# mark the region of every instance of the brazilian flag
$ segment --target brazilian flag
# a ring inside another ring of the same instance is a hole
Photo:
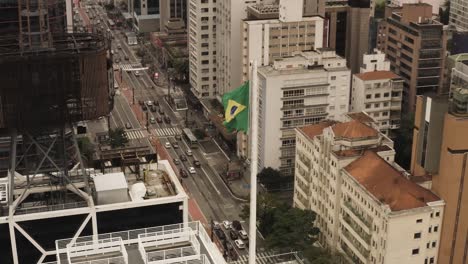
[[[249,112],[249,82],[247,81],[239,87],[232,91],[224,94],[222,98],[222,102],[224,107],[225,113],[225,118],[224,125],[227,129],[230,132],[234,130],[248,132]]]

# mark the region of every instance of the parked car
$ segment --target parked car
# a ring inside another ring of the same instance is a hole
[[[180,174],[182,178],[187,178],[188,176],[188,175],[187,171],[181,168],[180,170]]]
[[[151,117],[149,121],[151,124],[155,124],[156,122],[155,118],[153,117]]]
[[[231,239],[234,240],[238,239],[239,238],[237,232],[235,230],[231,229],[229,233]]]
[[[121,44],[118,44],[117,47],[118,49],[122,49],[122,48]]]
[[[196,171],[194,167],[189,167],[189,172],[192,174],[196,174]]]
[[[153,104],[154,103],[150,100],[146,101],[146,103],[148,106],[152,106]]]
[[[165,148],[170,149],[171,147],[171,146],[170,142],[166,142],[165,144]]]
[[[225,219],[222,223],[225,229],[228,230],[232,227],[232,223],[230,221],[226,220]]]
[[[151,112],[156,112],[157,108],[156,110],[156,106],[152,105],[150,107]]]
[[[225,234],[221,229],[218,229],[214,231],[216,235],[220,240],[224,240],[226,239],[226,235]]]
[[[180,154],[180,160],[183,161],[187,161],[187,157],[186,156],[182,154],[181,156]]]
[[[126,55],[125,54],[124,59],[128,61],[129,59],[130,58]]]
[[[144,101],[143,100],[139,100],[138,102],[140,106],[143,106],[144,105]]]
[[[219,222],[215,221],[213,221],[213,229],[217,230],[220,229],[221,229],[221,224]]]
[[[194,160],[193,163],[195,167],[200,168],[201,166],[201,165],[200,161],[196,160]]]
[[[174,164],[179,165],[180,164],[180,160],[176,158],[172,161],[174,161]]]
[[[147,106],[146,105],[142,105],[142,109],[143,111],[147,111]]]
[[[235,240],[234,242],[238,249],[245,249],[246,247],[245,243],[240,239]]]
[[[186,152],[187,156],[192,156],[193,154],[191,150],[187,150]]]
[[[238,233],[241,239],[247,240],[248,239],[248,235],[246,231],[244,230],[240,230]]]
[[[159,107],[158,113],[161,115],[165,115],[164,111],[160,108]]]
[[[156,117],[157,124],[158,123],[162,123],[163,121],[161,117]]]
[[[127,122],[125,125],[126,129],[131,129],[132,127],[131,123]]]
[[[172,143],[173,148],[175,149],[179,148],[179,146],[177,142],[173,142],[175,143]]]
[[[175,139],[180,140],[181,140],[181,135],[177,134],[176,136],[175,134]]]
[[[164,116],[164,119],[165,123],[170,124],[171,123],[171,119],[167,116]]]

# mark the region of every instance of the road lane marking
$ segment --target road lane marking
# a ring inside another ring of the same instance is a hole
[[[221,193],[217,188],[211,179],[203,168],[202,166],[201,169],[205,175],[208,179],[211,184],[218,194],[219,195],[221,195]]]

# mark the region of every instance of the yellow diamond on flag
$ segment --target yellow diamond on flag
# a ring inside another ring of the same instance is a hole
[[[230,99],[226,108],[225,114],[225,118],[226,122],[229,122],[233,119],[241,112],[247,107],[243,105],[231,99]]]

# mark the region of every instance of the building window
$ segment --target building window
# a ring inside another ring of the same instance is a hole
[[[435,226],[434,228],[434,232],[438,232],[438,226]]]
[[[417,218],[416,223],[422,223],[424,221],[422,219],[418,219]]]
[[[415,249],[412,250],[412,255],[418,255],[419,253],[419,248]]]
[[[429,233],[432,233],[432,226],[430,226],[428,230]]]
[[[365,107],[367,109],[371,108],[371,104],[366,104]]]
[[[432,244],[432,248],[435,248],[436,246],[436,241],[433,241]]]
[[[377,93],[373,96],[376,98],[380,98],[380,93]]]
[[[331,76],[331,80],[336,80],[336,76]]]
[[[388,112],[383,112],[382,115],[384,116],[388,116]]]
[[[436,212],[435,215],[437,217],[441,216],[440,215],[440,212]]]
[[[378,108],[380,104],[379,103],[375,103],[374,106],[376,108]]]
[[[434,264],[434,257],[431,257],[429,263],[430,264]]]
[[[366,99],[371,99],[372,96],[369,94],[367,94],[366,97]]]
[[[419,233],[414,233],[414,239],[420,239],[421,237],[421,232],[417,232]]]
[[[384,97],[389,97],[389,93],[387,91],[385,94],[384,92]]]

